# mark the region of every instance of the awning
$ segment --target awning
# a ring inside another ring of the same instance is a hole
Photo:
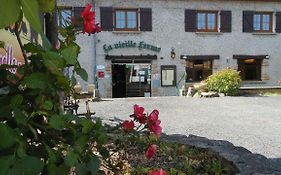
[[[209,60],[218,59],[221,57],[218,55],[181,55],[180,59],[181,57],[181,59],[190,60]]]
[[[270,56],[268,55],[233,55],[233,59],[269,59]]]
[[[157,56],[155,55],[119,55],[121,56],[115,55],[106,55],[105,59],[108,60],[156,60],[157,58]]]

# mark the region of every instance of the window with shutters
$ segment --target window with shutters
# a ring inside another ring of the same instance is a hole
[[[115,9],[114,12],[114,30],[119,31],[137,31],[139,27],[138,20],[138,9]]]
[[[256,12],[255,14],[254,12],[253,19],[253,31],[256,32],[272,32],[272,13],[266,13]]]
[[[60,8],[58,11],[58,22],[59,26],[63,27],[67,27],[70,24],[71,20],[71,16],[73,16],[73,8],[69,7],[62,7],[64,8]]]
[[[76,18],[74,19],[79,19],[82,11],[83,11],[84,7],[59,7],[58,10],[58,25],[62,27],[68,27],[71,22],[71,18],[74,17]],[[81,26],[77,26],[81,28],[83,27]]]
[[[197,14],[197,31],[212,32],[217,32],[218,30],[218,12],[216,11],[198,11]]]
[[[250,58],[246,59],[238,59],[238,71],[240,71],[241,79],[245,81],[261,81],[261,73],[262,59],[259,59]]]
[[[186,9],[185,12],[185,31],[188,32],[218,32],[227,33],[231,32],[232,28],[232,12],[227,10],[217,11],[203,11],[191,9]]]
[[[201,81],[205,79],[212,74],[212,60],[203,60],[197,59],[199,60],[187,60],[186,71],[186,82],[196,82]]]

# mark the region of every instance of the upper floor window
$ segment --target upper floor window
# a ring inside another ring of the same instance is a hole
[[[225,10],[219,11],[203,11],[190,9],[186,9],[185,12],[185,31],[188,32],[231,32],[232,28],[232,12],[230,11],[223,11]]]
[[[116,9],[115,12],[115,28],[113,29],[118,30],[133,31],[137,31],[138,29],[138,10],[136,9]]]
[[[201,11],[197,12],[197,30],[200,31],[204,31],[215,32],[217,31],[217,27],[218,21],[217,16],[218,12],[206,12]]]
[[[281,12],[265,12],[247,11],[243,11],[243,32],[248,32],[250,33],[255,32],[274,33],[272,32],[281,33]]]
[[[100,18],[101,26],[103,31],[152,31],[152,9],[150,8],[138,8],[124,9],[109,7],[100,7],[100,14],[101,20]]]
[[[272,13],[255,13],[253,16],[253,28],[255,32],[272,32]]]

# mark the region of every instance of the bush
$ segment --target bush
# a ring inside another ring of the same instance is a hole
[[[207,90],[209,91],[213,91],[226,94],[227,95],[237,95],[239,88],[241,85],[242,80],[241,79],[238,71],[231,69],[227,68],[220,71],[219,71],[212,75],[207,78]]]

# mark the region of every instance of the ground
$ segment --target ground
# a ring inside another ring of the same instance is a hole
[[[91,111],[96,111],[96,116],[101,117],[106,120],[117,118],[122,120],[129,119],[129,115],[133,112],[133,105],[136,104],[143,106],[148,113],[155,109],[160,110],[160,116],[164,133],[171,134],[195,135],[217,140],[225,140],[230,142],[236,146],[244,147],[254,153],[260,154],[276,162],[281,165],[281,96],[277,97],[231,97],[209,98],[166,97],[138,98],[104,99],[100,102],[90,102]],[[85,106],[82,102],[79,112],[85,111]]]

